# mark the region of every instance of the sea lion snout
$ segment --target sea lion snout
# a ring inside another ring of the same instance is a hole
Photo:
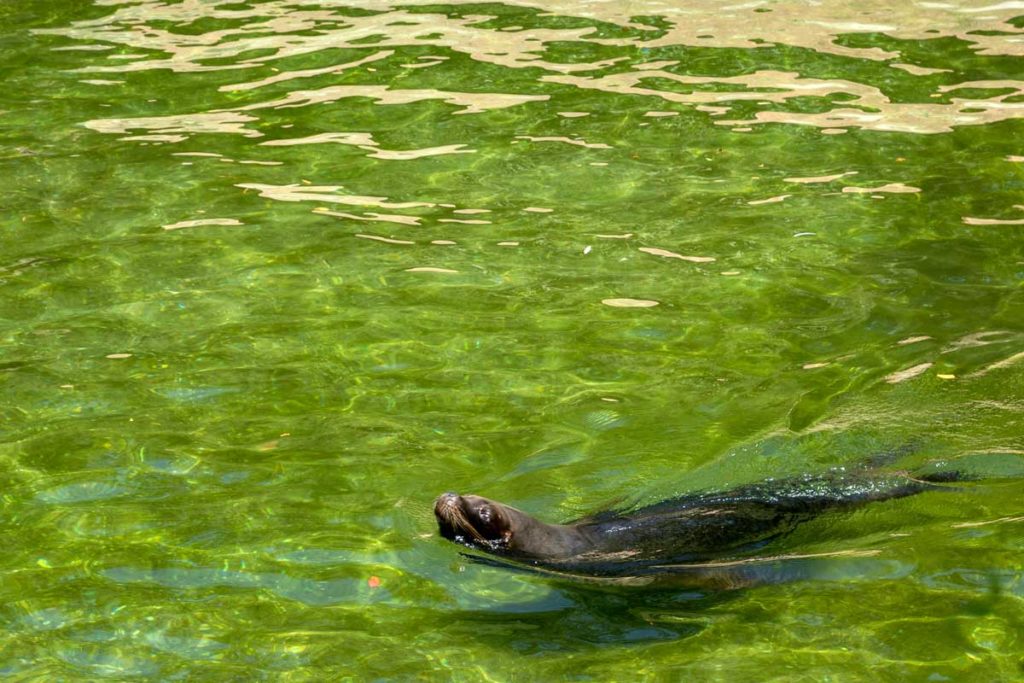
[[[447,539],[456,541],[467,532],[473,534],[472,527],[466,519],[463,510],[462,498],[457,494],[450,492],[445,492],[436,498],[434,506],[434,513],[442,536]]]
[[[506,506],[475,495],[462,496],[447,491],[435,500],[434,511],[442,537],[472,547],[483,544],[492,549],[507,544],[512,535],[508,525],[507,515],[502,512]]]
[[[461,497],[457,494],[450,492],[445,492],[436,498],[434,506],[435,515],[439,521],[446,520],[450,520],[454,514],[461,510]]]

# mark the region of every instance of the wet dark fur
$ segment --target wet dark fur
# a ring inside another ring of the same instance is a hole
[[[942,487],[941,483],[959,480],[956,472],[913,477],[905,473],[840,472],[761,482],[722,492],[690,494],[628,512],[608,511],[565,525],[547,524],[517,509],[477,496],[445,493],[435,501],[435,514],[442,537],[487,554],[499,563],[508,561],[537,570],[586,577],[626,577],[685,571],[701,567],[720,567],[744,562],[769,541],[791,530],[797,525],[827,511],[849,509],[866,503],[903,497]]]

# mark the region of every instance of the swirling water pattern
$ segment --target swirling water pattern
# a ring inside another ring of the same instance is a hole
[[[90,4],[46,1],[0,5],[4,62],[0,100],[0,158],[5,180],[0,267],[2,535],[2,674],[13,680],[404,680],[418,677],[465,680],[1011,680],[1024,674],[1022,369],[1024,365],[1024,10],[1020,2],[626,2],[300,2],[96,0]],[[851,464],[891,450],[900,468],[940,462],[980,477],[957,491],[878,505],[848,517],[817,521],[785,541],[807,552],[852,552],[793,571],[812,578],[721,594],[584,589],[470,565],[433,533],[430,500],[445,489],[489,494],[554,520],[685,491]]]

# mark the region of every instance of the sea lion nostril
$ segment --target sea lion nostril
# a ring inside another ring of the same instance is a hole
[[[437,497],[435,501],[435,511],[445,511],[454,509],[458,507],[460,498],[456,493],[446,492]]]

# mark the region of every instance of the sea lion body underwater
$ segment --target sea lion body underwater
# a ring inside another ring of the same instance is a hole
[[[915,476],[906,473],[848,472],[839,470],[822,475],[763,481],[726,491],[689,494],[627,512],[607,511],[566,524],[547,524],[514,507],[474,495],[443,494],[436,499],[434,509],[441,537],[487,554],[469,558],[486,563],[583,578],[638,577],[674,573],[684,573],[746,561],[770,541],[792,530],[795,526],[828,511],[852,509],[870,502],[894,499],[945,488],[940,484],[960,480],[958,472],[948,472]]]

